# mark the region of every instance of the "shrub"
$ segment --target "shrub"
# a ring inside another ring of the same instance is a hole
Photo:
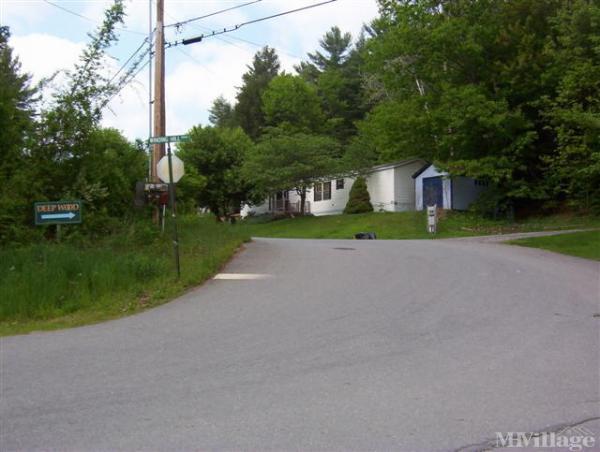
[[[373,207],[370,201],[370,197],[367,188],[365,177],[358,177],[355,181],[351,188],[348,201],[344,211],[345,214],[351,214],[373,212]]]

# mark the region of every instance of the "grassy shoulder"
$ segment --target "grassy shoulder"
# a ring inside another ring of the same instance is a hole
[[[256,237],[352,239],[357,232],[374,231],[379,239],[420,239],[445,238],[522,232],[600,227],[600,217],[579,216],[567,215],[533,218],[520,222],[497,221],[483,218],[474,214],[465,212],[446,212],[439,221],[437,234],[433,235],[426,232],[426,217],[424,212],[401,212],[399,213],[368,213],[364,214],[299,217],[270,221],[265,217],[257,217],[244,220],[237,227],[249,235]]]
[[[541,237],[535,237],[511,241],[510,243],[516,245],[538,248],[569,255],[600,261],[600,230],[588,231],[553,236]]]
[[[172,244],[169,230],[163,235],[158,234],[153,226],[145,224],[135,224],[122,233],[92,244],[41,244],[0,250],[0,335],[18,334],[38,330],[48,330],[88,324],[132,314],[163,303],[206,280],[222,266],[249,237],[244,230],[215,222],[213,218],[181,217],[179,224],[181,260],[181,277],[178,281],[175,276]]]

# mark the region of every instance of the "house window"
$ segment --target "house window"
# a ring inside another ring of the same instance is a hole
[[[323,183],[314,183],[314,201],[329,200],[331,199],[331,181]]]
[[[322,199],[322,184],[320,183],[315,183],[314,186],[314,201],[321,201]]]
[[[330,180],[329,182],[323,183],[323,200],[330,200],[331,198],[331,193],[332,185]]]
[[[344,179],[337,179],[336,182],[336,190],[339,190],[344,189]]]

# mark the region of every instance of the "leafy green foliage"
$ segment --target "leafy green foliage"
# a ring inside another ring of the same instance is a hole
[[[263,94],[263,109],[267,125],[286,129],[292,132],[317,132],[322,130],[324,119],[316,89],[300,77],[286,74],[275,77]]]
[[[252,198],[252,186],[242,174],[241,169],[247,156],[254,146],[250,138],[245,134],[241,128],[221,128],[196,126],[189,132],[190,141],[182,144],[178,155],[185,162],[188,173],[196,187],[195,191],[184,189],[184,193],[191,194],[199,207],[208,207],[217,218],[230,215],[238,212],[242,204]]]
[[[256,185],[258,192],[271,193],[278,191],[295,189],[301,197],[301,209],[303,214],[307,189],[313,184],[325,178],[331,178],[338,170],[339,145],[329,137],[302,133],[290,133],[280,129],[272,129],[270,134],[266,135],[250,153],[244,167],[244,175]]]
[[[366,181],[364,177],[359,177],[354,181],[349,194],[349,199],[344,210],[344,214],[353,214],[373,212],[373,207],[370,201],[370,196],[367,187]]]
[[[213,101],[213,105],[209,111],[209,120],[213,126],[218,127],[233,127],[235,124],[234,112],[233,107],[223,96],[219,96]]]
[[[551,205],[566,199],[577,205],[590,207],[593,199],[598,199],[598,142],[599,66],[600,5],[583,0],[574,2],[523,0],[513,2],[440,0],[394,1],[380,0],[381,17],[371,25],[372,38],[366,42],[363,56],[365,61],[367,94],[374,107],[359,125],[361,141],[370,143],[380,162],[417,155],[439,164],[457,175],[466,175],[494,182],[499,203],[531,204],[532,200]]]

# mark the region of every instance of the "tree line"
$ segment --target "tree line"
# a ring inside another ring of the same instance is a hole
[[[220,218],[236,212],[243,202],[257,203],[274,190],[296,190],[302,198],[314,183],[336,175],[357,174],[374,165],[416,156],[429,160],[442,169],[488,182],[490,187],[477,205],[484,212],[500,212],[515,209],[554,210],[564,208],[600,212],[600,5],[595,0],[379,0],[379,15],[356,38],[334,26],[322,37],[319,47],[289,73],[283,72],[276,51],[268,46],[257,52],[247,68],[233,103],[217,97],[210,110],[210,126],[196,126],[190,132],[192,140],[178,150],[187,167],[179,186],[183,206],[207,207]],[[73,197],[84,200],[87,214],[82,232],[98,233],[132,214],[134,184],[148,173],[143,145],[130,143],[117,131],[100,127],[101,111],[118,88],[102,76],[101,63],[104,52],[116,39],[113,28],[124,19],[122,0],[115,0],[74,70],[67,74],[67,82],[43,102],[11,51],[7,27],[0,28],[0,138],[2,142],[0,165],[0,241],[22,240],[40,233],[32,228],[32,202]]]
[[[214,153],[207,141],[210,134],[228,135],[237,127],[249,138],[239,150],[234,163],[221,169],[246,185],[246,197],[238,190],[229,205],[224,197],[214,211],[224,214],[239,206],[239,200],[255,201],[268,192],[294,188],[302,197],[314,182],[338,174],[356,174],[373,165],[413,157],[423,157],[455,175],[469,176],[489,183],[489,187],[476,206],[485,213],[509,211],[542,212],[564,208],[600,212],[600,4],[591,0],[507,0],[379,0],[380,16],[366,26],[356,40],[335,26],[325,34],[318,49],[295,67],[295,74],[282,73],[276,51],[267,47],[258,52],[247,70],[233,106],[222,97],[216,98],[210,112],[211,127],[196,127],[192,132],[195,140],[184,148],[183,156],[191,161],[193,155]],[[198,202],[206,204],[214,190],[198,193]],[[208,179],[215,175],[198,166],[198,172]]]
[[[37,201],[68,199],[80,199],[84,202],[85,222],[74,233],[92,236],[108,232],[121,225],[125,216],[132,214],[132,195],[136,180],[143,180],[147,166],[144,148],[139,144],[131,144],[118,130],[102,128],[100,124],[102,110],[118,89],[102,72],[104,52],[117,40],[114,27],[123,22],[124,14],[123,1],[115,0],[112,6],[106,10],[102,24],[90,36],[90,40],[74,69],[66,74],[57,74],[34,87],[28,74],[24,74],[9,44],[10,32],[8,27],[0,27],[0,181],[0,243],[36,241],[49,229],[33,227],[33,203]],[[43,87],[52,86],[55,76],[64,77],[64,82],[55,84],[52,94],[42,97]]]

